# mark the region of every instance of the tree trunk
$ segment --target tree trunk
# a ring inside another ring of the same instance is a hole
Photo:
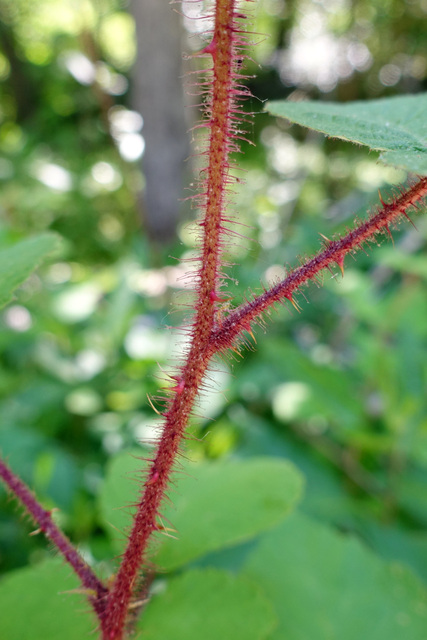
[[[147,234],[153,239],[159,242],[166,242],[174,238],[180,208],[179,199],[183,197],[183,177],[184,161],[188,155],[188,141],[182,81],[182,29],[180,16],[171,6],[168,0],[134,0],[131,5],[131,11],[136,21],[138,52],[133,74],[132,104],[135,109],[141,113],[144,119],[143,133],[146,145],[142,162],[146,185],[144,195],[144,216]]]

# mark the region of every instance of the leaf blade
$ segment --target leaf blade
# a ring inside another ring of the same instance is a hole
[[[173,538],[162,535],[156,540],[159,544],[156,562],[163,570],[173,570],[208,553],[246,541],[276,525],[292,510],[302,493],[302,477],[292,464],[280,459],[260,458],[247,460],[236,460],[223,462],[192,464],[184,468],[185,473],[174,476],[173,506],[165,504],[162,509],[164,527],[173,527]],[[137,502],[137,485],[132,479],[132,474],[141,472],[142,462],[128,453],[117,457],[110,467],[100,498],[100,507],[105,521],[113,525],[109,529],[113,536],[117,550],[122,551],[125,536],[120,536],[116,530],[123,531],[130,525],[130,513],[120,508],[124,504]]]
[[[9,247],[0,249],[0,308],[4,306],[12,300],[14,290],[21,285],[42,262],[54,251],[59,247],[60,240],[58,235],[50,233],[46,233],[31,237],[20,241]]]
[[[239,576],[233,576],[224,570],[210,569],[193,569],[169,581],[165,592],[153,598],[146,609],[138,628],[152,640],[201,640],[217,640],[221,638],[233,638],[233,640],[264,640],[275,625],[277,620],[272,606],[255,583]]]
[[[33,640],[37,639],[50,640],[80,640],[93,638],[93,632],[97,625],[95,618],[90,612],[88,603],[84,602],[82,596],[75,593],[66,593],[79,587],[80,583],[69,568],[55,558],[36,565],[17,570],[5,575],[0,584],[0,637],[6,640]]]
[[[381,151],[380,158],[383,162],[401,167],[421,175],[427,175],[427,122],[425,115],[427,108],[427,93],[411,96],[400,96],[378,100],[341,103],[306,101],[307,102],[273,101],[266,104],[265,108],[270,114],[288,119],[292,122],[321,132],[328,136],[367,146],[372,150]]]
[[[423,640],[427,621],[427,592],[419,579],[403,566],[384,562],[355,540],[336,533],[326,527],[299,514],[294,515],[273,531],[264,535],[258,547],[248,558],[245,569],[246,575],[257,582],[275,605],[279,618],[279,625],[271,636],[271,640],[302,640],[308,638],[319,640],[358,640],[364,637],[379,640]]]

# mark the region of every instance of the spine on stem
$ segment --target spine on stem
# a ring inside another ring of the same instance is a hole
[[[212,68],[206,72],[208,78],[200,83],[201,91],[206,94],[204,123],[209,133],[206,149],[201,155],[207,159],[207,166],[202,172],[205,176],[198,199],[203,215],[200,222],[202,242],[199,270],[197,276],[195,312],[186,360],[175,379],[176,383],[166,405],[161,437],[141,494],[129,539],[121,564],[109,594],[105,615],[101,624],[104,640],[120,640],[123,636],[131,598],[141,587],[138,580],[139,571],[146,557],[148,543],[152,533],[162,528],[158,523],[159,512],[193,405],[209,363],[208,346],[215,322],[215,307],[221,300],[221,261],[222,237],[227,232],[224,215],[230,180],[230,153],[238,149],[240,110],[238,100],[248,94],[246,88],[240,85],[240,69],[245,37],[241,24],[245,17],[236,9],[236,0],[216,0],[213,12],[214,25],[210,42],[198,55],[212,59]]]

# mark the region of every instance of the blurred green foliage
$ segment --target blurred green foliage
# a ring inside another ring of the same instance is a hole
[[[133,23],[119,0],[64,2],[60,0],[41,0],[36,11],[28,0],[4,0],[0,9],[0,250],[34,233],[54,231],[64,238],[61,253],[27,280],[0,315],[0,448],[14,470],[33,487],[45,506],[58,507],[57,520],[90,561],[101,562],[108,576],[116,552],[98,502],[108,460],[123,450],[153,442],[157,420],[145,397],[164,385],[159,368],[180,360],[183,338],[178,328],[187,314],[191,296],[182,280],[195,249],[194,224],[183,220],[175,246],[149,247],[140,224],[137,203],[144,180],[136,163],[124,151],[123,117],[137,136],[140,126],[129,108],[128,78],[134,54]],[[379,555],[405,564],[427,581],[427,371],[426,220],[419,216],[416,231],[409,225],[395,234],[395,249],[387,243],[347,265],[345,279],[325,276],[323,288],[309,287],[301,314],[279,308],[244,360],[219,362],[190,430],[197,438],[187,442],[188,451],[196,459],[267,456],[291,459],[307,479],[301,509],[306,515],[359,537]],[[320,232],[329,237],[376,204],[378,187],[385,199],[394,184],[406,181],[406,172],[377,164],[376,155],[264,115],[257,115],[248,132],[256,148],[244,144],[233,207],[244,238],[231,242],[227,250],[231,265],[227,285],[236,303],[285,273],[286,266],[317,250]],[[250,86],[259,99],[302,97],[343,101],[426,90],[426,2],[418,1],[291,2],[264,0],[256,10],[254,30],[271,35],[253,51],[262,69],[249,62]],[[16,507],[0,487],[0,570],[4,572],[37,562],[50,554],[44,539],[28,535],[33,527],[17,516]],[[234,559],[216,558],[219,567],[233,565]],[[258,112],[259,101],[245,106]]]

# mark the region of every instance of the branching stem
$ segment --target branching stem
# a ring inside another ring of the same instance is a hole
[[[126,550],[120,567],[108,598],[106,614],[101,623],[104,640],[121,640],[131,599],[136,590],[138,573],[145,557],[149,540],[153,532],[158,529],[158,515],[191,411],[209,362],[207,355],[209,340],[213,329],[220,276],[220,240],[228,177],[235,89],[234,84],[235,47],[238,36],[235,27],[235,0],[217,0],[215,8],[215,23],[212,41],[203,53],[211,54],[213,61],[212,85],[209,92],[210,97],[208,162],[205,201],[205,215],[203,221],[203,244],[195,318],[192,331],[192,339],[187,358],[177,382],[174,395],[167,410],[161,439],[140,499]]]
[[[195,310],[190,343],[185,363],[175,378],[176,382],[162,414],[164,419],[160,441],[141,492],[127,546],[119,569],[109,590],[103,585],[54,523],[50,512],[43,509],[23,482],[17,478],[5,463],[0,461],[0,476],[72,567],[89,593],[89,599],[99,619],[103,640],[122,640],[130,621],[129,614],[132,610],[132,600],[142,590],[138,580],[140,570],[147,558],[147,548],[152,534],[163,529],[159,519],[161,506],[167,490],[191,411],[212,357],[216,354],[236,347],[245,331],[251,334],[253,324],[261,321],[263,314],[276,305],[287,300],[296,306],[293,295],[324,270],[338,267],[343,274],[345,256],[353,253],[379,233],[390,233],[389,226],[408,216],[407,210],[415,207],[427,194],[427,178],[422,178],[405,192],[401,193],[388,204],[383,203],[375,213],[339,238],[331,241],[326,239],[322,250],[296,268],[283,280],[234,310],[219,324],[216,320],[216,306],[221,300],[221,251],[223,236],[228,231],[224,214],[230,177],[230,153],[237,149],[237,141],[243,137],[239,127],[242,111],[236,100],[249,93],[238,83],[244,35],[239,21],[245,17],[236,11],[236,0],[216,0],[212,40],[200,55],[211,56],[213,63],[210,77],[199,84],[207,93],[207,119],[205,123],[209,131],[208,144],[204,153],[207,157],[206,179],[203,193],[200,197],[205,217],[199,222],[203,235],[197,283]],[[137,600],[133,605],[135,611],[142,604]]]

